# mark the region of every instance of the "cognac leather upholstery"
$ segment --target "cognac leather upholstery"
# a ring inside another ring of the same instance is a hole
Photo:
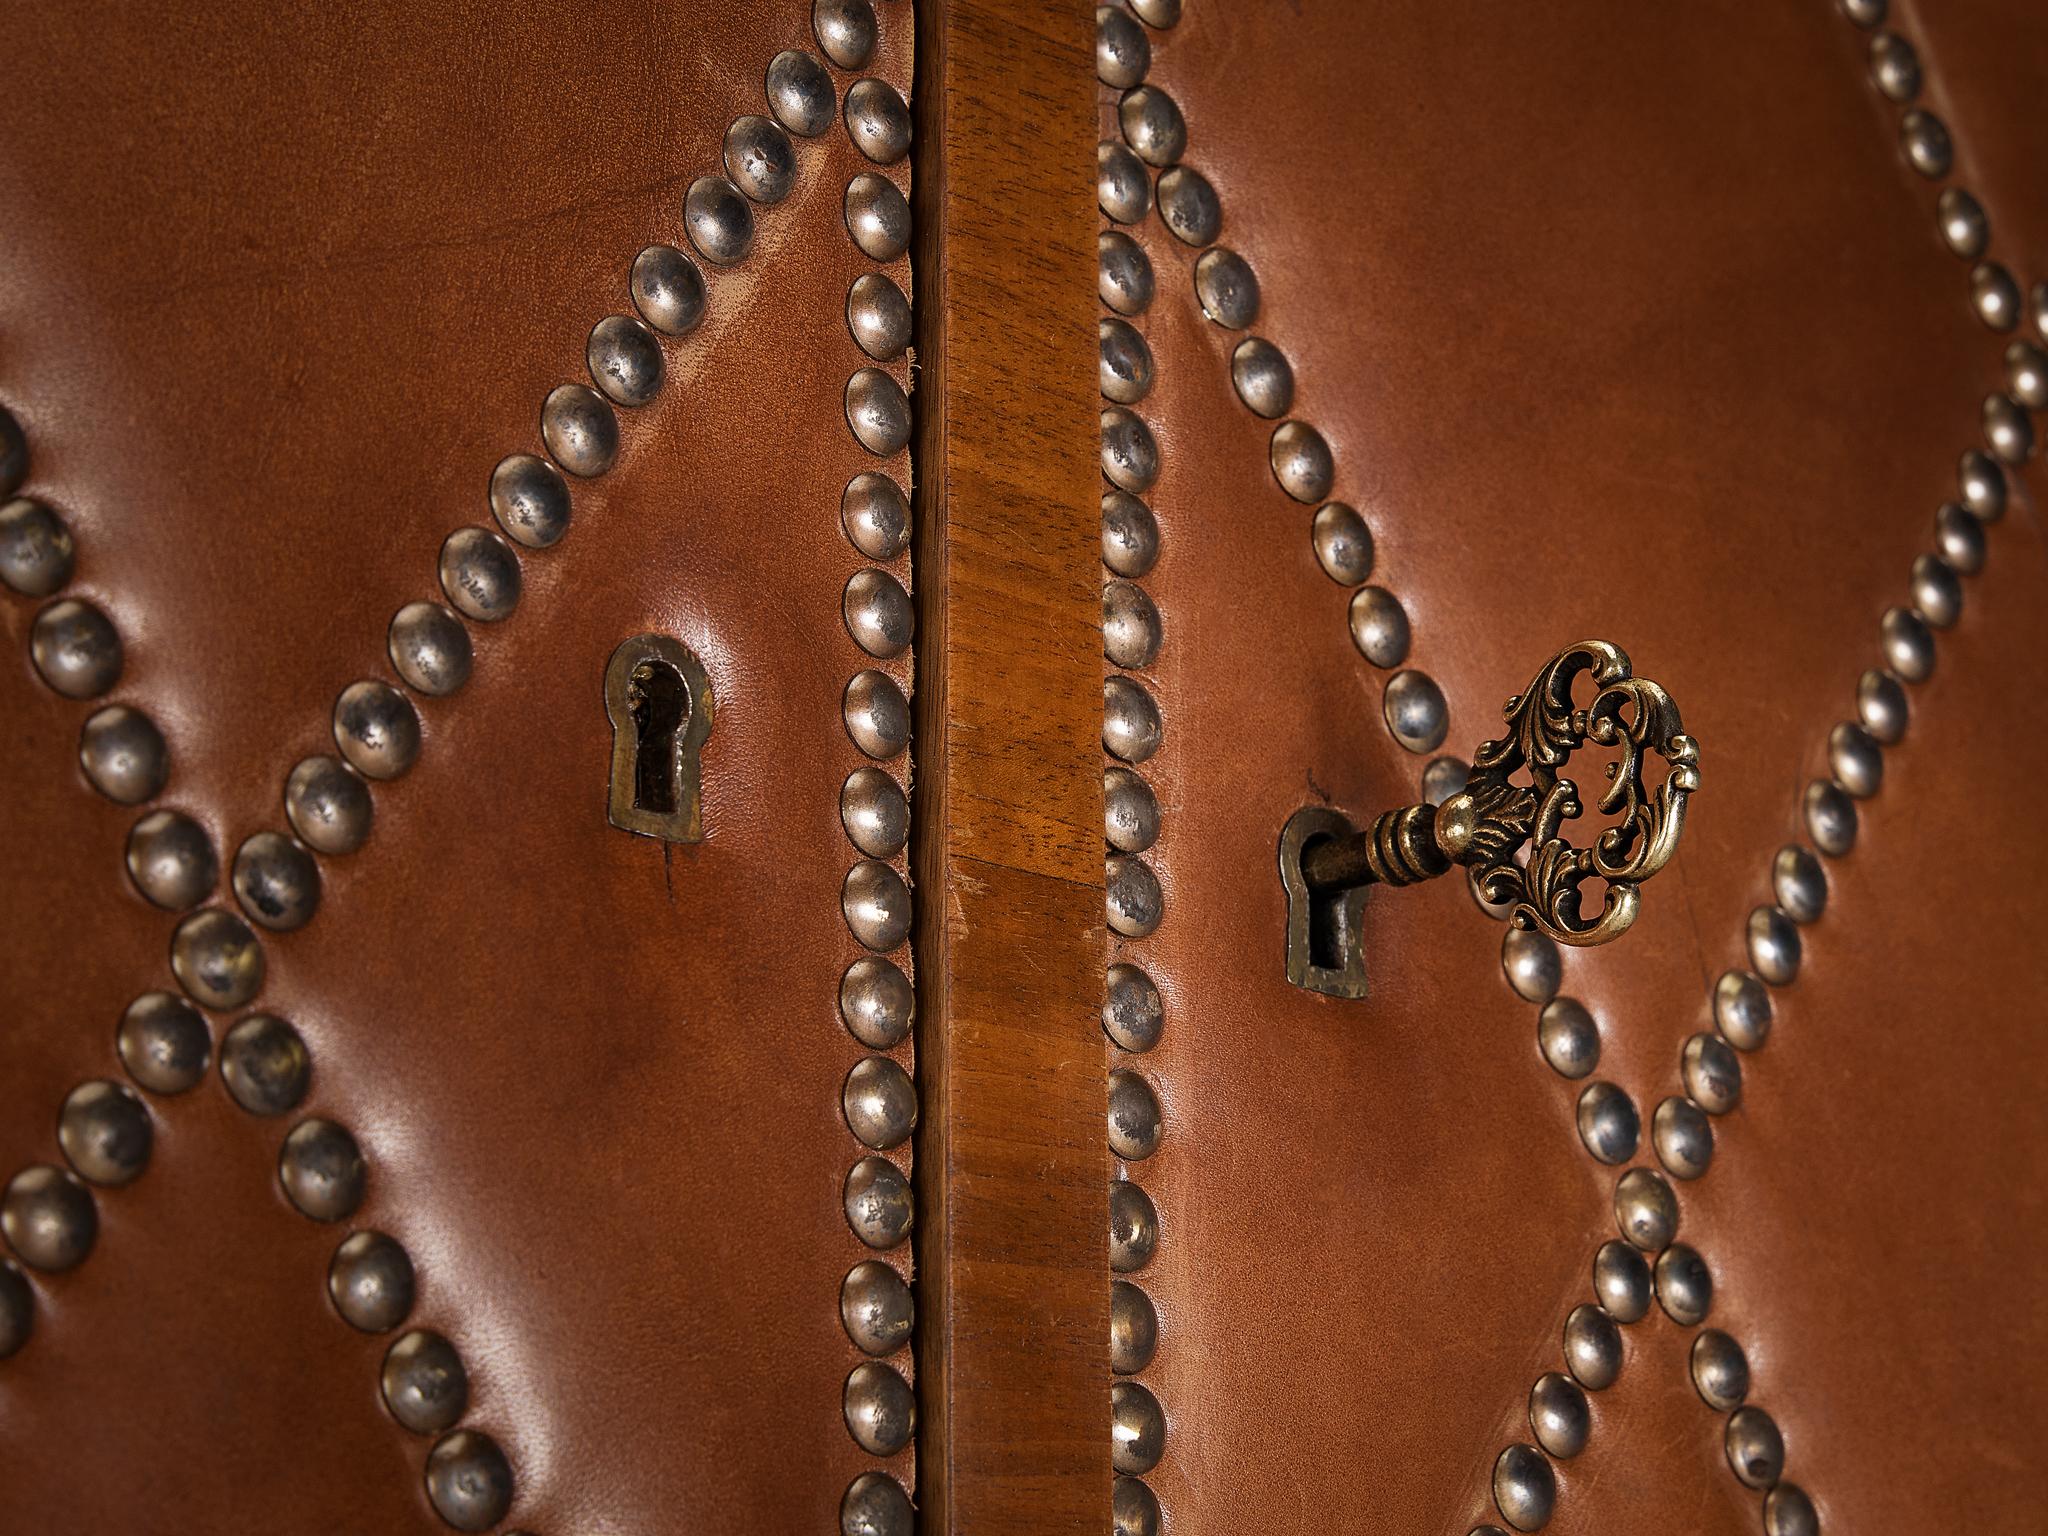
[[[1223,243],[1250,259],[1264,296],[1255,327],[1293,361],[1296,416],[1318,427],[1415,635],[1410,662],[1438,679],[1451,706],[1446,751],[1467,757],[1545,657],[1589,633],[1617,641],[1679,700],[1703,764],[1685,840],[1624,943],[1566,956],[1563,984],[1600,1022],[1600,1075],[1625,1088],[1644,1120],[1636,1166],[1655,1166],[1648,1126],[1742,941],[1781,844],[1806,841],[1799,799],[1879,650],[1878,615],[1899,602],[2000,372],[2002,343],[1968,307],[1966,267],[1939,244],[1931,187],[1900,160],[1893,108],[1865,78],[1865,35],[1827,6],[1233,7],[1190,3],[1177,27],[1153,32],[1150,76],[1185,112],[1190,163],[1220,194]],[[1304,507],[1274,483],[1263,423],[1232,395],[1230,333],[1195,304],[1193,257],[1153,216],[1135,230],[1159,277],[1144,317],[1158,380],[1139,410],[1159,439],[1161,657],[1151,671],[1166,743],[1143,770],[1159,795],[1165,918],[1152,938],[1111,944],[1166,993],[1163,1043],[1137,1058],[1164,1104],[1163,1150],[1130,1168],[1160,1209],[1159,1256],[1138,1276],[1161,1312],[1159,1355],[1141,1377],[1167,1409],[1166,1455],[1148,1479],[1179,1534],[1322,1527],[1459,1533],[1491,1520],[1493,1458],[1529,1433],[1527,1401],[1608,1237],[1615,1175],[1580,1146],[1569,1083],[1536,1050],[1536,1010],[1504,981],[1500,937],[1455,878],[1370,897],[1367,1001],[1311,996],[1284,979],[1275,839],[1296,806],[1327,801],[1360,820],[1417,798],[1420,767],[1380,720],[1381,682],[1346,634],[1346,594],[1317,568]],[[2026,684],[2048,642],[2037,467],[2028,466],[1896,750],[1788,987],[1703,1179],[1679,1186],[1681,1231],[1714,1272],[1713,1325],[1735,1335],[1825,1530],[2027,1529],[2039,1502],[2020,1468],[2038,1461],[2044,1316],[2032,1297],[2047,1129],[2015,1063],[2031,1060],[2048,937],[2033,889],[2039,834],[1996,806],[2040,752],[2048,720]],[[1624,1332],[1621,1380],[1593,1397],[1590,1445],[1559,1468],[1553,1531],[1758,1531],[1760,1495],[1739,1485],[1685,1366],[1691,1335],[1655,1310]],[[2041,277],[2037,92],[2048,33],[2019,6],[1927,20],[1928,101],[1947,113],[2003,258],[2025,284]],[[1948,71],[1966,53],[2002,79]]]
[[[667,351],[668,383],[654,404],[624,412],[617,468],[576,484],[569,536],[525,557],[519,610],[474,634],[475,677],[450,699],[420,699],[425,746],[408,775],[375,791],[375,830],[362,852],[325,861],[321,910],[303,931],[266,937],[270,973],[258,1003],[296,1024],[314,1060],[307,1111],[347,1124],[369,1159],[368,1197],[351,1223],[316,1225],[287,1205],[274,1170],[290,1118],[258,1121],[234,1106],[216,1074],[184,1096],[152,1100],[155,1157],[136,1184],[100,1193],[97,1249],[73,1272],[36,1279],[36,1333],[0,1370],[0,1528],[10,1532],[443,1531],[421,1488],[428,1441],[398,1427],[377,1397],[383,1338],[345,1327],[327,1299],[328,1256],[352,1226],[399,1237],[419,1273],[412,1324],[444,1332],[468,1363],[471,1425],[497,1437],[518,1480],[507,1526],[537,1532],[832,1529],[849,1478],[884,1464],[848,1438],[840,1389],[858,1354],[839,1322],[840,1278],[868,1253],[841,1215],[841,1181],[861,1151],[839,1114],[840,1081],[863,1053],[837,1017],[839,974],[860,951],[841,915],[840,782],[863,759],[841,722],[841,691],[864,660],[841,621],[841,587],[862,562],[839,529],[840,490],[855,472],[887,468],[848,434],[841,393],[862,358],[846,328],[847,285],[876,266],[847,237],[843,190],[869,164],[838,121],[798,143],[795,191],[757,216],[754,253],[710,279],[706,319]],[[763,73],[779,49],[816,49],[808,3],[756,6],[204,7],[168,18],[113,4],[33,8],[12,15],[0,169],[13,232],[0,280],[0,394],[32,444],[31,492],[63,511],[80,547],[73,587],[115,619],[128,654],[115,699],[149,711],[172,748],[167,804],[199,818],[227,863],[244,835],[284,825],[280,789],[294,761],[327,750],[334,697],[355,678],[390,676],[384,629],[401,603],[438,594],[436,552],[452,528],[491,521],[485,486],[500,455],[538,451],[542,397],[584,373],[590,326],[630,307],[626,272],[643,245],[684,244],[681,201],[736,115],[765,112]],[[167,985],[171,919],[134,894],[121,855],[133,819],[83,782],[75,744],[87,708],[44,689],[27,660],[34,602],[3,593],[0,952],[8,1062],[0,1080],[0,1176],[58,1157],[56,1108],[81,1079],[119,1076],[114,1025],[138,992]],[[618,641],[647,629],[677,634],[703,658],[716,690],[702,846],[666,845],[609,828],[603,667]],[[910,92],[911,8],[887,2],[871,72]]]

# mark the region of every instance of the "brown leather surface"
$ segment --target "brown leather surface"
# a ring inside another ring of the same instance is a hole
[[[502,625],[474,625],[476,676],[454,698],[424,701],[421,762],[376,795],[376,831],[361,853],[326,861],[322,909],[305,931],[271,938],[263,1005],[297,1024],[315,1059],[308,1110],[352,1126],[370,1159],[369,1196],[355,1221],[399,1236],[420,1272],[414,1323],[446,1332],[470,1367],[473,1424],[500,1439],[519,1479],[509,1525],[538,1532],[831,1529],[847,1479],[870,1465],[841,1422],[841,1380],[859,1358],[838,1321],[839,1278],[866,1253],[841,1216],[840,1181],[860,1151],[838,1114],[840,1080],[862,1053],[836,1017],[838,975],[859,950],[840,915],[839,783],[861,759],[840,722],[840,690],[863,662],[840,621],[840,587],[861,562],[838,529],[840,487],[874,462],[846,432],[840,393],[860,358],[844,321],[848,283],[874,266],[847,239],[840,200],[863,161],[839,124],[798,145],[797,190],[759,218],[754,255],[713,279],[706,322],[668,353],[662,396],[624,419],[619,466],[576,492],[567,540],[524,558],[525,597]],[[246,834],[282,825],[281,783],[301,754],[326,750],[334,695],[358,676],[388,676],[384,629],[400,603],[433,595],[441,538],[488,515],[484,486],[501,454],[537,449],[541,398],[583,372],[588,327],[627,306],[626,269],[644,244],[683,241],[680,201],[737,114],[761,111],[769,57],[812,41],[809,7],[380,6],[302,14],[234,3],[168,17],[100,4],[14,14],[0,178],[11,234],[0,282],[0,393],[33,444],[31,489],[70,518],[81,549],[75,586],[118,622],[129,660],[115,699],[147,709],[171,740],[169,803],[201,818],[226,858]],[[389,1419],[376,1394],[383,1340],[345,1327],[324,1293],[329,1254],[348,1228],[314,1225],[286,1205],[273,1170],[286,1122],[246,1117],[213,1078],[183,1098],[153,1101],[155,1158],[136,1185],[102,1195],[99,1246],[78,1271],[37,1281],[37,1333],[0,1371],[0,1527],[10,1532],[439,1531],[420,1478],[427,1444]],[[55,1109],[74,1082],[118,1074],[113,1025],[136,993],[166,984],[170,921],[131,892],[120,855],[133,816],[91,793],[75,765],[82,707],[36,682],[24,645],[35,604],[6,594],[0,704],[7,1070],[0,1078],[0,1172],[56,1157]],[[717,693],[701,848],[672,847],[609,829],[603,667],[617,641],[649,627],[675,632],[703,656]],[[890,0],[872,72],[910,90],[910,6]]]
[[[1363,9],[1314,1],[1283,9],[1197,6],[1153,42],[1152,72],[1188,117],[1188,155],[1221,194],[1223,236],[1260,274],[1264,334],[1294,362],[1297,415],[1321,429],[1415,632],[1413,656],[1450,698],[1449,750],[1466,756],[1545,657],[1589,632],[1614,640],[1678,698],[1705,777],[1677,863],[1645,891],[1644,917],[1617,949],[1569,956],[1564,983],[1601,1021],[1602,1067],[1644,1114],[1679,1087],[1678,1059],[1786,841],[1803,840],[1797,804],[1897,602],[1998,373],[1999,342],[1967,312],[1958,265],[1934,239],[1930,195],[1898,160],[1892,111],[1865,84],[1861,38],[1828,7]],[[1368,904],[1369,1001],[1333,1002],[1285,984],[1273,846],[1288,813],[1323,796],[1360,818],[1415,798],[1420,767],[1380,723],[1380,678],[1350,646],[1343,593],[1317,569],[1301,508],[1273,484],[1262,425],[1230,393],[1228,335],[1195,308],[1189,252],[1152,219],[1139,234],[1161,277],[1146,331],[1159,379],[1141,410],[1161,442],[1158,692],[1167,744],[1145,770],[1160,797],[1166,918],[1154,938],[1122,945],[1168,992],[1165,1041],[1140,1059],[1165,1103],[1165,1148],[1133,1171],[1161,1208],[1161,1252],[1142,1278],[1163,1314],[1153,1385],[1171,1426],[1154,1485],[1180,1533],[1318,1525],[1461,1533],[1490,1515],[1487,1476],[1582,1299],[1616,1179],[1579,1146],[1569,1085],[1536,1052],[1535,1011],[1505,986],[1498,928],[1449,880]],[[1915,713],[1807,951],[1704,1181],[1681,1189],[1683,1228],[1716,1272],[1715,1323],[1736,1333],[1827,1530],[2027,1529],[2034,1505],[2019,1468],[2047,1417],[2029,1278],[2043,1257],[2029,1169],[2045,1155],[2031,1030],[2045,935],[2029,886],[2039,835],[1979,830],[1984,797],[2022,779],[2048,728],[2038,701],[2015,686],[2048,641],[2048,569],[2033,501],[2018,492]],[[1626,1330],[1622,1380],[1595,1398],[1591,1445],[1562,1469],[1554,1530],[1757,1531],[1760,1497],[1737,1484],[1684,1365],[1688,1333],[1657,1314]]]

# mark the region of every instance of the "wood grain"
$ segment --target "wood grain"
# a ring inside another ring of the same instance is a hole
[[[1095,389],[1092,10],[1046,0],[934,0],[920,7],[917,178],[920,391],[918,537],[921,649],[914,860],[919,882],[920,1054],[925,1124],[919,1148],[921,1528],[931,1536],[1101,1531],[1109,1501],[1105,1092],[1098,1011],[1103,933],[1100,776],[1099,491]]]

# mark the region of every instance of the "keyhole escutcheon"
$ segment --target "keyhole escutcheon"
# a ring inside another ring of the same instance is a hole
[[[612,654],[605,673],[605,704],[613,731],[608,820],[621,830],[675,842],[697,842],[703,840],[701,748],[713,727],[713,698],[708,678],[696,655],[671,636],[649,633],[623,641]]]

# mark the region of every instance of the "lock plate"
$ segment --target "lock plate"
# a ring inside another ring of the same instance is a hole
[[[1281,833],[1278,849],[1279,868],[1288,903],[1286,966],[1288,980],[1297,987],[1335,997],[1362,998],[1369,994],[1362,947],[1362,913],[1371,888],[1365,885],[1323,892],[1311,891],[1301,868],[1304,851],[1328,839],[1348,837],[1355,829],[1345,816],[1323,807],[1304,807],[1290,816]]]
[[[614,651],[605,671],[605,705],[613,730],[608,817],[612,825],[629,832],[673,842],[695,843],[703,840],[701,750],[713,727],[714,701],[709,679],[694,653],[672,637],[648,632],[623,641]]]

